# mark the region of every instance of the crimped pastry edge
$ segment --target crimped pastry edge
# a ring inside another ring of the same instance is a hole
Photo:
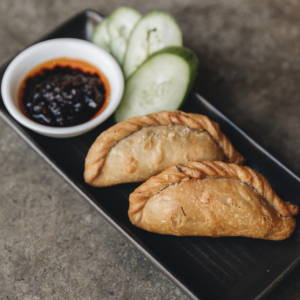
[[[284,202],[274,191],[265,177],[248,167],[235,164],[230,164],[218,161],[211,162],[206,161],[204,162],[190,162],[186,164],[180,164],[167,169],[156,176],[152,177],[137,188],[134,192],[130,194],[129,201],[130,202],[128,214],[132,223],[137,226],[141,220],[143,215],[143,209],[150,197],[155,195],[172,184],[190,180],[191,179],[195,178],[199,179],[207,177],[221,177],[238,179],[254,188],[282,217],[291,217],[298,214],[299,208],[295,205],[289,202]]]
[[[152,114],[130,118],[111,127],[99,135],[98,137],[91,147],[85,160],[85,165],[84,178],[87,183],[94,185],[97,178],[100,174],[105,162],[107,156],[111,148],[119,141],[144,127],[153,126],[158,126],[162,125],[167,126],[171,124],[186,125],[193,129],[206,130],[223,150],[224,154],[230,163],[242,164],[245,160],[243,156],[238,152],[235,149],[227,137],[219,130],[219,125],[203,115],[187,113],[178,110],[176,111],[163,111]]]

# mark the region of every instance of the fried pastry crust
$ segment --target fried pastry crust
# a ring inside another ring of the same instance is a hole
[[[100,187],[129,182],[139,182],[144,181],[157,174],[169,167],[178,163],[185,163],[189,161],[216,160],[226,161],[239,164],[243,163],[244,159],[234,148],[228,139],[219,129],[219,125],[203,115],[185,113],[181,111],[175,111],[171,112],[163,111],[158,113],[131,118],[113,126],[104,132],[99,136],[91,147],[86,158],[84,177],[87,183],[94,186]]]
[[[222,162],[190,162],[186,164],[174,166],[151,178],[136,189],[130,196],[129,217],[131,222],[142,229],[157,233],[181,236],[210,236],[214,237],[229,236],[241,236],[273,240],[281,240],[290,236],[297,225],[293,216],[298,214],[298,207],[291,203],[282,201],[272,189],[265,177],[249,168]]]

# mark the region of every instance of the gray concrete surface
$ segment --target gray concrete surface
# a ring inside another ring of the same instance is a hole
[[[166,9],[175,15],[183,31],[185,44],[195,50],[200,60],[200,72],[197,87],[198,91],[219,108],[240,127],[294,171],[300,175],[300,19],[300,2],[296,0],[272,1],[244,0],[218,1],[206,0],[166,1],[68,0],[60,1],[42,0],[0,0],[0,64],[80,10],[91,8],[107,14],[120,5],[128,5],[136,8],[143,13],[156,8]],[[189,299],[186,295],[180,290],[104,220],[79,196],[10,128],[0,119],[0,299]],[[267,299],[300,299],[300,270],[296,269]]]

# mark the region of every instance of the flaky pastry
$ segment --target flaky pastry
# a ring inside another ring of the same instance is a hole
[[[228,139],[219,129],[219,125],[203,115],[194,114],[177,111],[170,112],[162,111],[162,112],[131,118],[113,126],[104,132],[99,136],[91,147],[86,158],[84,175],[86,183],[99,187],[108,186],[121,183],[132,182],[139,182],[144,181],[173,165],[190,161],[199,161],[206,160],[210,161],[217,160],[240,164],[245,160],[234,148]]]
[[[281,240],[289,237],[295,228],[297,221],[292,217],[298,213],[298,206],[281,200],[272,189],[265,177],[249,168],[222,162],[190,162],[184,165],[179,164],[168,169],[158,175],[151,178],[140,186],[130,195],[129,218],[134,225],[146,230],[157,233],[181,236],[210,236],[214,237],[229,236],[241,236],[273,240]]]

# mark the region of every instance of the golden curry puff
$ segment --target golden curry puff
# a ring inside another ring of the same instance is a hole
[[[190,162],[184,165],[179,164],[168,169],[158,175],[151,178],[136,189],[130,196],[129,217],[132,223],[138,227],[151,232],[181,236],[209,236],[213,237],[230,236],[240,236],[273,240],[281,240],[290,236],[295,228],[296,222],[293,216],[298,213],[298,206],[281,200],[272,189],[265,177],[249,168],[222,162]]]
[[[100,134],[88,152],[85,162],[85,169],[84,176],[87,183],[94,186],[101,187],[130,182],[139,182],[144,181],[157,174],[167,168],[179,163],[185,163],[189,161],[215,160],[241,164],[245,159],[236,151],[231,143],[225,135],[219,130],[219,125],[203,115],[194,114],[177,111],[170,112],[162,111],[162,112],[131,118],[117,124]]]

